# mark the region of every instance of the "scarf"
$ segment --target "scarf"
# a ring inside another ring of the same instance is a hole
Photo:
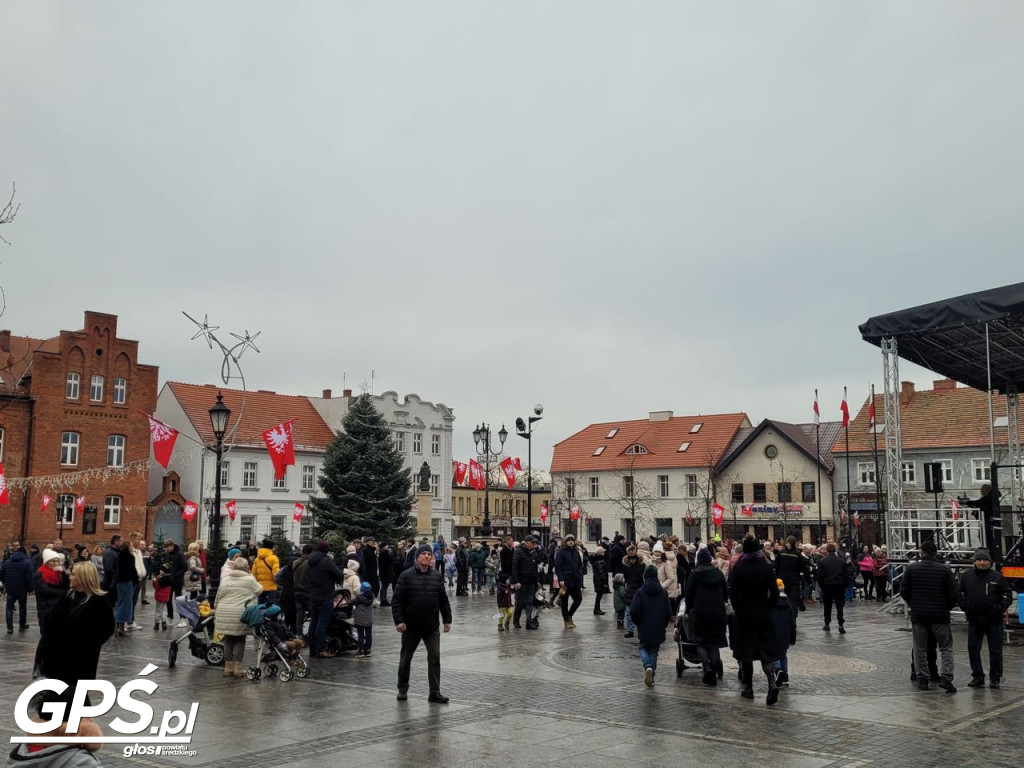
[[[39,572],[43,581],[52,586],[61,586],[61,574],[51,568],[48,565],[44,564],[39,567]]]

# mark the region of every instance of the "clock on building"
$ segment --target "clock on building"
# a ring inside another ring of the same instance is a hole
[[[769,459],[773,459],[777,457],[778,453],[778,449],[776,445],[772,444],[767,444],[764,449],[764,453],[765,457]]]

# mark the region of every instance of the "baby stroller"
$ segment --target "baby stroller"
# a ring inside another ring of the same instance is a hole
[[[354,627],[351,622],[353,611],[351,600],[351,593],[345,589],[336,590],[334,598],[334,606],[327,629],[326,650],[337,655],[358,648]]]
[[[198,601],[183,595],[175,598],[175,603],[179,616],[186,619],[190,627],[188,632],[170,643],[168,651],[168,667],[173,668],[177,660],[179,645],[187,640],[190,653],[195,657],[205,660],[210,666],[221,666],[224,662],[224,648],[221,643],[213,642],[212,637],[214,613],[202,618],[199,612]]]
[[[685,612],[685,601],[680,599],[675,626],[674,636],[678,647],[678,657],[676,661],[677,678],[681,678],[683,671],[687,668],[686,663],[700,667],[701,661],[696,645],[689,640],[694,636],[692,618],[683,618]]]
[[[290,682],[294,677],[305,678],[309,673],[309,668],[301,654],[297,653],[290,659],[268,640],[264,625],[257,625],[252,628],[256,642],[256,665],[246,668],[246,678],[250,680],[257,680],[266,674],[267,678],[276,676],[283,682]]]

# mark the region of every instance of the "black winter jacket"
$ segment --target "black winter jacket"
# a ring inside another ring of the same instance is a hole
[[[395,625],[404,624],[412,631],[420,633],[429,633],[438,629],[439,623],[439,613],[444,624],[452,624],[452,613],[442,573],[432,566],[423,572],[418,565],[413,568],[405,570],[398,578],[392,600],[392,612]]]
[[[687,614],[691,617],[694,636],[688,640],[699,645],[722,648],[726,646],[728,585],[722,572],[713,565],[702,565],[694,569],[687,580],[684,596]]]
[[[378,550],[378,564],[380,581],[390,583],[393,571],[393,557],[391,551],[385,547]]]
[[[594,587],[598,594],[604,594],[609,592],[608,577],[608,567],[604,555],[591,554],[589,559],[592,569]]]
[[[912,624],[950,624],[950,611],[957,603],[959,593],[955,577],[952,570],[948,565],[938,562],[934,556],[923,555],[920,560],[909,565],[902,576],[900,587],[900,594],[909,607]]]
[[[516,550],[514,547],[509,547],[504,544],[503,543],[499,551],[500,571],[511,576],[513,561]]]
[[[554,569],[559,581],[560,586],[575,587],[582,586],[583,573],[582,568],[582,560],[579,552],[575,547],[569,548],[561,547],[556,550],[554,557]]]
[[[109,602],[101,597],[95,596],[85,599],[83,593],[72,593],[70,597],[66,592],[61,595],[43,623],[43,636],[40,641],[40,652],[42,668],[45,675],[62,681],[73,687],[80,680],[92,680],[96,678],[100,648],[113,635],[115,626],[113,610]]]
[[[118,549],[117,558],[116,575],[114,583],[130,583],[134,584],[138,582],[138,577],[135,565],[135,560],[130,547]]]
[[[455,561],[457,570],[463,571],[468,569],[468,553],[465,547],[461,546],[456,547],[455,554]]]
[[[278,600],[282,607],[287,607],[294,610],[295,604],[294,569],[294,563],[290,563],[278,569],[278,571],[274,576],[275,585],[277,585],[279,592]]]
[[[308,591],[307,574],[309,555],[303,555],[291,563],[293,589],[297,599],[305,600],[308,596]]]
[[[625,590],[624,599],[627,604],[631,603],[634,596],[643,584],[644,580],[643,574],[646,566],[642,560],[637,555],[632,558],[628,557],[623,559],[621,571],[624,575],[625,581]]]
[[[311,602],[325,600],[334,594],[337,584],[344,582],[344,575],[334,562],[323,552],[315,551],[309,557],[306,572],[306,583],[308,596]]]
[[[643,646],[658,646],[666,640],[666,628],[672,617],[670,601],[665,590],[656,578],[646,579],[636,592],[630,604],[631,619],[636,624],[638,640]]]
[[[367,547],[362,550],[363,556],[360,572],[361,579],[372,583],[379,580],[380,576],[378,550]]]
[[[119,548],[113,545],[109,545],[104,551],[102,559],[103,563],[103,570],[101,584],[105,590],[110,589],[116,582],[117,568]]]
[[[775,564],[776,576],[787,584],[799,584],[802,576],[808,573],[808,561],[799,550],[785,548],[776,555]]]
[[[184,556],[179,546],[175,545],[166,560],[170,565],[170,572],[174,581],[174,588],[181,589],[184,585],[185,575],[187,571],[187,564]]]
[[[33,577],[34,592],[36,600],[37,615],[41,629],[47,616],[60,599],[65,596],[70,587],[67,573],[61,573],[61,582],[59,586],[54,586],[43,580],[41,573],[37,570]]]
[[[608,572],[614,575],[622,572],[622,563],[626,553],[625,547],[620,542],[614,542],[611,546],[607,554],[608,558]]]
[[[846,587],[851,583],[848,574],[845,563],[837,554],[831,553],[822,558],[819,565],[817,575],[819,583],[824,587]]]
[[[991,567],[983,571],[973,568],[963,573],[960,578],[959,603],[970,623],[987,624],[1002,622],[1004,614],[1012,602],[1012,593],[1003,575]]]
[[[541,553],[537,547],[530,551],[524,544],[516,549],[513,559],[511,578],[512,584],[535,585],[539,582],[539,565],[541,561]]]
[[[0,563],[0,579],[9,595],[16,597],[26,596],[33,587],[33,571],[28,557],[24,552],[15,551],[9,559]]]

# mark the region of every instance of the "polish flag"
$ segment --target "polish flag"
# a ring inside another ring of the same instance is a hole
[[[576,521],[580,519],[581,513],[579,506],[573,506],[570,510],[569,517],[571,521]]]
[[[518,471],[522,471],[522,467],[520,458],[515,456],[514,461],[514,468]]]
[[[456,484],[460,486],[464,485],[468,469],[468,464],[457,461],[455,461],[454,464]]]
[[[549,513],[547,505],[543,504],[540,507],[540,514],[542,523],[546,523],[547,518]]]
[[[305,511],[305,506],[300,503],[295,503],[294,508],[293,519],[297,522],[301,522]]]
[[[872,399],[869,405],[868,416],[869,427],[869,431],[874,429],[876,423],[875,416],[875,408],[874,399]]]
[[[481,466],[474,459],[470,459],[469,466],[469,486],[477,490],[483,490],[485,487],[485,480]]]
[[[818,402],[816,394],[815,399],[813,404],[814,422],[815,426],[820,424],[820,414]]]
[[[502,461],[499,465],[506,479],[509,488],[514,488],[516,476],[516,471],[513,459],[509,457]]]
[[[860,520],[859,511],[855,511],[853,517],[853,523],[855,526],[859,526]]]
[[[227,502],[225,506],[229,517],[229,520],[233,522],[235,519],[237,512],[237,504],[236,500],[232,500]]]
[[[46,512],[52,500],[51,497],[44,493],[42,496],[41,505],[41,511]]]
[[[80,513],[84,512],[85,504],[85,497],[86,496],[82,495],[75,498],[74,506],[76,511]]]
[[[0,505],[8,505],[10,504],[8,483],[3,469],[2,464],[0,464]]]
[[[272,461],[275,472],[275,479],[280,480],[285,477],[286,467],[295,464],[294,448],[292,430],[292,424],[296,419],[292,419],[265,430],[262,434]]]
[[[151,415],[141,411],[139,411],[148,417],[154,457],[158,464],[167,469],[179,432],[175,429],[165,424]]]
[[[954,499],[951,500],[952,508],[952,517],[954,521],[959,521],[959,503]]]
[[[190,522],[196,517],[198,510],[198,504],[192,501],[186,501],[182,514],[182,519]]]
[[[752,504],[745,504],[741,506],[741,515],[752,517],[753,513]]]
[[[715,526],[721,526],[724,518],[725,508],[716,502],[712,506],[712,519]]]
[[[849,408],[846,400],[845,395],[841,403],[842,421],[842,427],[847,428],[850,420]]]

